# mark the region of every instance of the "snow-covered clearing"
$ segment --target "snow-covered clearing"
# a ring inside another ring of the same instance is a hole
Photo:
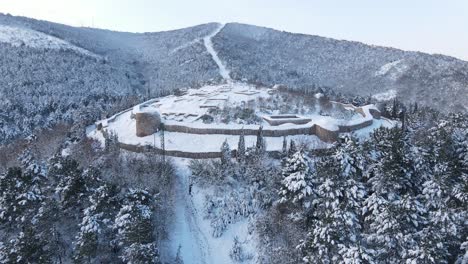
[[[391,80],[395,80],[403,73],[408,69],[408,65],[404,63],[403,64],[404,60],[398,60],[382,65],[379,70],[375,72],[374,76],[388,76]]]
[[[387,101],[392,99],[396,97],[397,95],[397,91],[393,89],[392,89],[385,92],[380,93],[372,95],[372,99],[373,98],[379,101]]]
[[[17,47],[24,45],[31,48],[40,49],[70,50],[90,56],[96,57],[98,56],[82,48],[77,47],[61,39],[36,31],[19,27],[15,27],[3,25],[0,25],[0,42],[7,43]]]
[[[195,39],[182,45],[177,47],[172,50],[169,54],[172,54],[184,49],[185,49],[194,45],[197,43],[198,43],[202,40],[199,38],[195,38]]]
[[[190,169],[188,167],[189,159],[173,158],[177,169],[177,178],[175,198],[175,219],[168,240],[163,243],[163,249],[170,254],[166,256],[162,256],[162,261],[172,261],[177,253],[179,246],[181,246],[181,256],[185,264],[196,264],[200,263],[213,264],[225,264],[236,263],[230,258],[229,254],[236,236],[244,243],[243,245],[247,252],[254,254],[256,246],[256,240],[254,234],[249,234],[248,229],[249,224],[247,219],[238,222],[229,226],[222,236],[216,238],[211,235],[212,232],[209,220],[203,218],[203,208],[205,196],[211,191],[193,187],[192,196],[188,193],[190,173]]]
[[[217,65],[219,69],[220,74],[227,82],[231,82],[232,80],[229,74],[229,72],[223,63],[218,56],[217,52],[215,51],[213,46],[212,39],[215,36],[224,28],[224,24],[220,24],[220,26],[213,32],[209,35],[205,37],[204,38],[204,43],[207,50],[211,55],[213,59]]]

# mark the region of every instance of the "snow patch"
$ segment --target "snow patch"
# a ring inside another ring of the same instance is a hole
[[[194,45],[200,42],[202,40],[199,38],[197,38],[193,40],[177,47],[172,50],[169,54],[172,54],[184,49],[185,49]]]
[[[408,69],[408,65],[404,64],[402,60],[398,60],[386,64],[381,67],[378,71],[376,71],[374,75],[377,77],[380,76],[386,76],[393,80],[396,80],[402,73]]]
[[[218,66],[220,75],[228,82],[231,82],[232,80],[229,74],[230,73],[225,66],[218,56],[217,52],[215,51],[213,46],[212,39],[215,36],[224,28],[224,24],[221,24],[216,30],[209,35],[205,37],[204,38],[204,43],[207,50],[211,55],[213,59],[217,65]]]
[[[75,46],[61,39],[36,31],[24,28],[8,26],[4,25],[0,25],[0,42],[5,43],[11,44],[12,46],[19,47],[23,45],[33,48],[37,49],[72,50],[79,53],[94,57],[98,57],[98,56],[84,49]]]
[[[397,91],[393,89],[392,89],[385,92],[380,93],[372,95],[372,98],[376,99],[378,101],[387,101],[392,99],[396,97],[397,95]]]

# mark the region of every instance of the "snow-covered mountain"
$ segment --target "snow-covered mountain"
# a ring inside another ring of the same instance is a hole
[[[316,36],[289,33],[261,27],[233,23],[227,24],[221,32],[213,40],[220,57],[231,71],[234,79],[246,79],[250,81],[271,85],[280,83],[294,88],[306,88],[314,85],[330,87],[334,91],[346,94],[368,96],[392,90],[397,91],[397,95],[407,102],[414,101],[444,110],[458,110],[468,105],[468,62],[441,55],[431,55],[418,52],[409,52],[391,48],[372,46],[356,42],[337,40]]]
[[[468,99],[468,62],[445,56],[402,51],[395,49],[371,46],[355,42],[335,40],[321,37],[290,33],[249,25],[230,23],[221,27],[217,22],[176,30],[152,33],[129,33],[89,28],[73,27],[45,21],[0,14],[0,41],[1,65],[0,94],[5,100],[0,101],[0,141],[29,133],[35,128],[47,126],[60,121],[80,121],[84,112],[93,118],[109,111],[126,97],[133,96],[136,101],[164,94],[179,88],[196,87],[209,83],[218,83],[226,80],[245,81],[267,85],[283,84],[292,89],[305,89],[328,88],[338,93],[366,96],[390,93],[408,102],[414,101],[444,110],[466,110]]]

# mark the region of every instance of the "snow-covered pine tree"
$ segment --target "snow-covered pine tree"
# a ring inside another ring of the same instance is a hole
[[[415,185],[417,176],[413,170],[413,166],[408,154],[410,148],[405,132],[396,127],[391,129],[378,129],[374,134],[372,144],[374,148],[369,156],[371,159],[369,169],[367,173],[369,193],[364,203],[365,222],[368,227],[366,231],[366,239],[375,250],[375,262],[398,263],[407,256],[414,242],[417,227],[421,225],[424,208],[418,200],[417,193],[419,186]]]
[[[224,166],[228,166],[231,162],[231,150],[226,138],[221,147],[221,164]]]
[[[283,158],[287,157],[288,153],[288,145],[286,136],[283,137],[282,150],[282,154],[281,152],[282,158]]]
[[[7,223],[10,225],[16,223],[23,223],[31,220],[36,213],[45,197],[44,193],[46,188],[46,180],[45,169],[37,163],[29,151],[27,150],[21,154],[19,158],[22,168],[10,168],[6,174],[0,176],[0,219],[3,223]]]
[[[109,153],[118,153],[120,150],[118,135],[113,131],[111,131],[107,133],[104,133],[105,139],[105,146],[104,150]]]
[[[18,235],[18,236],[10,241],[4,248],[4,253],[2,253],[5,263],[50,263],[51,255],[52,252],[47,251],[44,245],[44,241],[41,240],[33,226],[29,226],[24,228]]]
[[[104,183],[103,185],[95,189],[89,199],[90,203],[89,207],[85,208],[84,213],[80,227],[80,231],[76,237],[75,244],[74,260],[77,262],[81,262],[85,261],[92,262],[98,251],[102,255],[111,251],[109,241],[115,239],[111,224],[117,210],[118,200],[116,196],[117,189],[113,186]]]
[[[153,233],[154,227],[152,223],[153,211],[153,202],[150,193],[145,190],[137,189],[129,189],[126,199],[115,220],[114,227],[117,231],[117,238],[118,244],[122,249],[122,253],[120,257],[125,263],[158,263],[159,261],[155,240]]]
[[[99,215],[94,214],[91,208],[86,208],[84,212],[84,216],[80,225],[80,230],[76,238],[75,245],[75,250],[73,258],[75,262],[80,263],[86,262],[91,263],[96,256],[98,249],[98,237],[101,232],[101,228],[99,222]]]
[[[292,157],[288,158],[284,164],[282,171],[282,175],[281,188],[279,193],[280,197],[280,202],[284,202],[301,203],[305,202],[306,198],[313,194],[313,188],[315,173],[315,169],[309,158],[301,151],[297,151]]]
[[[294,140],[291,139],[290,142],[290,144],[288,152],[288,156],[291,157],[298,151]]]
[[[455,257],[449,248],[458,248],[463,238],[462,230],[466,228],[464,222],[467,215],[465,202],[465,208],[456,206],[463,204],[464,197],[467,194],[457,195],[460,189],[467,188],[463,186],[463,181],[462,165],[456,151],[456,145],[451,135],[451,127],[448,122],[443,121],[436,126],[429,130],[428,141],[427,146],[429,155],[428,160],[429,167],[428,176],[423,184],[422,195],[425,207],[428,212],[427,221],[423,228],[418,234],[418,242],[416,247],[411,253],[411,259],[416,259],[422,261],[431,261],[439,263],[449,263],[449,259],[454,259]]]
[[[323,157],[321,161],[317,163],[317,171],[318,177],[316,191],[316,196],[312,202],[313,206],[310,229],[307,240],[299,246],[305,254],[304,259],[309,262],[332,263],[361,263],[372,262],[371,252],[363,242],[362,235],[363,226],[361,208],[365,194],[365,189],[362,181],[363,161],[362,152],[351,138],[345,137],[341,143],[334,147],[334,153],[330,156]]]
[[[50,177],[55,178],[58,182],[56,186],[55,191],[59,196],[61,202],[65,209],[72,208],[72,207],[81,206],[84,200],[83,198],[88,193],[87,183],[82,171],[79,167],[79,165],[77,161],[68,157],[54,156],[50,161],[50,167],[49,171]]]
[[[266,152],[266,143],[263,134],[263,126],[260,126],[257,132],[256,142],[256,146],[255,144],[257,154],[259,157],[263,156]]]
[[[16,200],[17,179],[20,179],[22,175],[22,170],[18,167],[8,168],[8,171],[0,176],[0,219],[3,224],[7,224],[11,226],[18,216],[20,218],[20,206]]]
[[[243,129],[242,132],[239,138],[238,146],[237,151],[237,158],[238,162],[243,162],[245,159],[245,153],[246,149],[245,142],[245,137]]]

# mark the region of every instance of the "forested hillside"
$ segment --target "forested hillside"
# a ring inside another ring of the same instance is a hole
[[[249,220],[249,230],[259,236],[256,248],[242,240],[233,239],[230,257],[234,261],[252,263],[460,263],[468,262],[468,121],[466,116],[458,115],[447,116],[428,109],[413,109],[406,114],[402,126],[378,129],[366,140],[345,136],[326,151],[318,151],[298,142],[285,142],[280,160],[272,159],[265,155],[262,137],[257,137],[257,144],[252,147],[246,146],[241,136],[237,156],[231,156],[228,145],[222,144],[223,157],[219,160],[207,161],[192,161],[191,167],[197,187],[209,191],[204,201],[204,216],[210,221],[213,238],[221,236],[242,221]]]
[[[27,135],[37,128],[48,127],[60,122],[85,122],[85,119],[72,118],[85,112],[93,118],[120,110],[126,102],[120,103],[121,96],[130,96],[132,103],[187,87],[195,87],[212,82],[217,83],[222,81],[216,65],[203,43],[203,38],[215,31],[219,24],[213,23],[177,30],[153,33],[129,33],[87,28],[79,28],[21,17],[0,14],[0,51],[2,55],[0,69],[3,77],[0,84],[0,92],[4,99],[0,106],[0,122],[3,126],[0,132],[0,142]],[[403,51],[395,49],[371,46],[359,43],[284,32],[248,25],[229,23],[213,39],[214,47],[226,65],[233,79],[268,85],[283,84],[291,89],[312,90],[320,89],[352,96],[367,96],[385,94],[402,98],[406,102],[416,102],[444,111],[467,111],[468,63],[446,56]],[[18,100],[24,103],[18,108]]]
[[[102,150],[92,141],[82,140],[73,146],[70,156],[57,153],[49,157],[41,156],[37,149],[44,148],[37,139],[32,139],[24,150],[18,157],[18,166],[0,169],[0,257],[0,263],[159,263],[159,244],[167,235],[167,227],[171,212],[170,197],[173,185],[173,165],[150,153],[139,155],[121,155],[114,142]]]
[[[315,86],[328,87],[334,91],[351,95],[357,95],[366,96],[394,90],[406,102],[416,102],[445,111],[465,111],[468,103],[468,63],[448,56],[426,54],[418,52],[407,52],[397,49],[373,46],[360,43],[300,34],[295,34],[245,24],[229,23],[224,28],[213,40],[220,57],[231,71],[232,77],[239,80],[244,79],[269,85],[283,84],[292,88],[309,88]]]

